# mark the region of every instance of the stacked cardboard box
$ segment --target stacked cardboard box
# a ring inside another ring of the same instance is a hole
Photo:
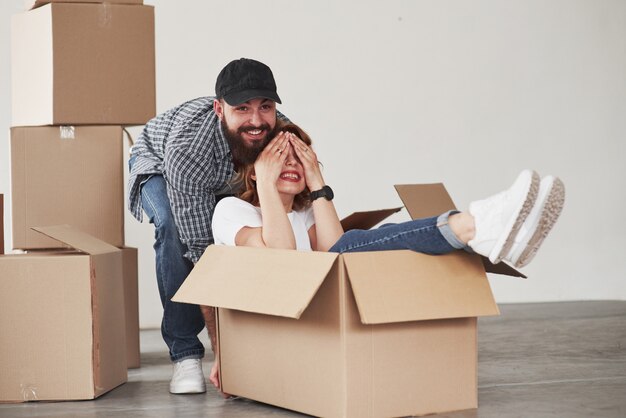
[[[0,326],[4,334],[9,335],[0,346],[0,355],[3,360],[3,371],[0,375],[0,400],[12,402],[42,400],[93,399],[123,383],[127,380],[124,316],[124,298],[122,278],[122,251],[89,235],[68,227],[37,228],[42,233],[65,244],[69,249],[46,252],[33,252],[22,255],[7,255],[0,257],[0,304],[2,311]]]
[[[15,15],[12,20],[12,126],[11,130],[12,210],[12,247],[28,253],[0,257],[0,285],[3,289],[3,318],[19,345],[3,345],[1,356],[18,368],[0,377],[0,401],[92,399],[127,381],[126,368],[139,366],[137,271],[137,250],[124,246],[123,125],[142,125],[155,115],[154,9],[138,0],[25,0],[28,11]]]

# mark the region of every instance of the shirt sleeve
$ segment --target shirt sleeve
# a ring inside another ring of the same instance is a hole
[[[166,154],[164,176],[167,182],[167,191],[174,219],[177,226],[181,242],[187,246],[185,257],[196,263],[208,245],[212,243],[210,215],[213,211],[216,199],[210,187],[208,178],[213,164],[203,164],[196,155],[190,155],[183,147],[171,147]]]
[[[247,202],[235,197],[228,197],[223,199],[216,205],[212,221],[213,236],[216,244],[221,245],[235,246],[235,237],[240,230],[245,227],[262,227],[262,219],[261,215],[255,207]]]

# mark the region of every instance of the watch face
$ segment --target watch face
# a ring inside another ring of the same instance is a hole
[[[324,196],[327,200],[332,200],[334,197],[334,193],[332,189],[328,186],[324,186],[323,188]]]

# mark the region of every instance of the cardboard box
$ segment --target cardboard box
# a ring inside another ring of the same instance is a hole
[[[138,294],[138,253],[137,248],[125,247],[121,249],[122,256],[124,291],[125,318],[126,326],[126,347],[127,369],[136,368],[140,367],[140,346],[139,323]]]
[[[0,401],[19,402],[42,400],[70,400],[93,399],[127,381],[125,329],[121,250],[67,226],[37,228],[42,233],[59,240],[73,248],[65,251],[0,256],[0,304],[2,311],[0,326],[3,336],[0,352],[2,371],[0,375]]]
[[[24,5],[26,10],[30,10],[51,3],[103,3],[126,4],[136,4],[140,5],[143,4],[143,0],[24,0]]]
[[[337,254],[237,247],[210,246],[172,300],[218,307],[219,349],[222,386],[225,392],[313,415],[327,417],[388,417],[431,414],[477,407],[477,316],[499,314],[488,282],[481,257],[462,251],[440,256],[431,256],[408,251],[392,251]],[[454,207],[442,184],[430,185],[396,186],[412,218],[438,215]]]
[[[123,130],[121,126],[81,126],[75,127],[31,127],[11,128],[12,218],[13,249],[26,249],[57,248],[63,245],[59,241],[51,239],[31,230],[31,226],[70,224],[116,247],[123,247],[124,240]]]
[[[12,126],[104,124],[137,125],[144,124],[156,114],[155,97],[154,9],[150,6],[110,4],[53,3],[12,16],[12,54],[11,58],[12,74]]]

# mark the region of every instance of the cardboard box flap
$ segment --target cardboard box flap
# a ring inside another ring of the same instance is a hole
[[[441,182],[433,184],[394,185],[397,192],[408,211],[412,219],[416,219],[437,216],[450,210],[456,209],[456,207],[444,186]]]
[[[299,318],[306,308],[331,269],[339,254],[334,253],[312,252],[258,248],[211,245],[206,250],[172,300],[178,302],[198,304],[291,318]]]
[[[409,321],[482,316],[500,314],[491,291],[481,260],[478,256],[460,251],[446,255],[432,256],[406,250],[377,252],[375,258],[368,252],[343,254],[345,265],[363,324],[377,324]]]
[[[403,207],[397,207],[395,208],[385,209],[370,211],[355,212],[341,220],[341,224],[345,232],[354,229],[361,229],[368,230],[393,214],[399,212]]]
[[[94,237],[74,227],[67,225],[55,225],[57,226],[35,227],[30,228],[52,238],[80,251],[93,255],[106,253],[120,251],[118,248]]]
[[[487,257],[481,256],[482,261],[486,272],[497,274],[523,278],[525,279],[528,277],[514,268],[503,262],[494,265]]]

